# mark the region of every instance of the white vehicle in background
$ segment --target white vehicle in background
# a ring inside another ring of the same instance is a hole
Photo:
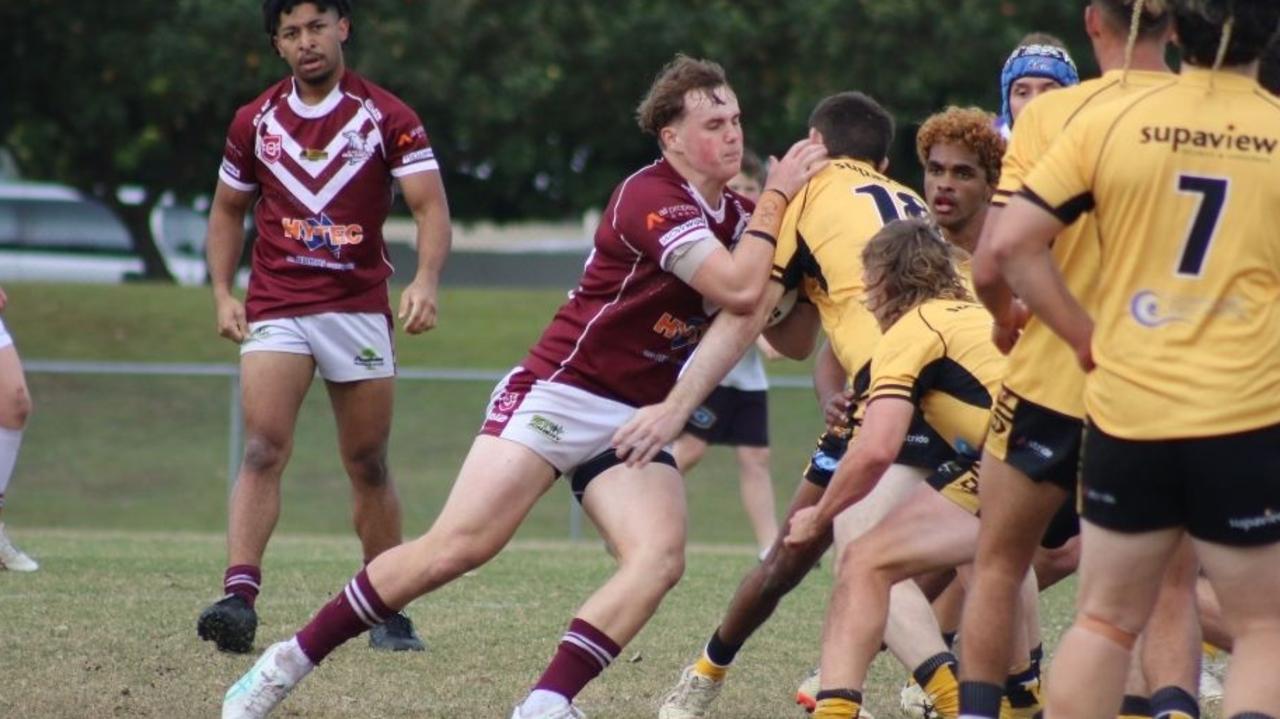
[[[205,215],[189,207],[178,205],[157,205],[150,214],[150,228],[158,250],[167,269],[177,283],[186,286],[207,284],[208,274],[204,251],[208,220]]]
[[[145,269],[143,259],[135,252],[129,231],[113,212],[101,203],[69,187],[53,184],[19,181],[0,183],[0,281],[54,281],[100,283],[117,283],[142,277]]]

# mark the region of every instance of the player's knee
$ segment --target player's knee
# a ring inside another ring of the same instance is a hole
[[[289,449],[287,444],[261,435],[251,435],[246,439],[243,461],[244,469],[254,474],[279,472],[288,459]]]
[[[892,584],[902,578],[898,576],[898,566],[884,548],[873,541],[864,540],[851,542],[841,553],[840,566],[837,573],[838,579],[841,583],[851,583],[872,581],[888,584]]]
[[[373,487],[383,487],[390,481],[385,444],[356,450],[343,457],[344,463],[352,480],[362,485]]]
[[[760,570],[763,574],[763,579],[760,585],[762,593],[767,596],[780,597],[788,593],[798,585],[812,566],[813,562],[789,546],[784,544],[774,546],[760,566]]]
[[[0,426],[13,430],[21,430],[25,428],[33,408],[31,397],[25,385],[20,383],[7,396],[0,407]]]
[[[415,554],[421,558],[417,563],[423,570],[426,575],[425,579],[447,581],[462,575],[479,567],[497,555],[502,545],[479,533],[455,533],[442,537],[433,537],[430,533],[415,542]]]

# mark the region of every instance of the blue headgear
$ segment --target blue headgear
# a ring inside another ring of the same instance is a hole
[[[1065,49],[1049,45],[1035,44],[1021,46],[1015,49],[1006,61],[1001,74],[1001,85],[1002,107],[1000,115],[1000,123],[1003,128],[1011,128],[1013,123],[1009,101],[1012,84],[1017,80],[1024,77],[1040,77],[1054,80],[1064,87],[1080,83],[1077,68],[1070,55]]]

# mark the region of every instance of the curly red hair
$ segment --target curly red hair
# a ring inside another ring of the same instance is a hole
[[[926,166],[930,150],[935,144],[944,143],[957,144],[967,148],[978,156],[979,163],[985,172],[988,185],[995,188],[999,181],[1002,158],[1006,148],[1005,141],[995,126],[996,116],[977,107],[964,108],[952,106],[931,116],[921,125],[916,138],[917,153],[922,166]]]

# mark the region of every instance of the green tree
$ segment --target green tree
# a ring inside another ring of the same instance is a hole
[[[907,182],[917,180],[913,129],[924,117],[951,102],[998,108],[998,73],[1006,54],[1026,31],[1043,30],[1062,35],[1089,68],[1078,4],[1049,0],[813,0],[809,2],[630,0],[571,2],[508,0],[363,0],[357,4],[348,65],[396,93],[421,114],[442,163],[455,217],[503,220],[563,216],[603,203],[619,179],[656,155],[654,140],[639,133],[632,113],[657,70],[677,52],[717,59],[725,66],[742,104],[750,146],[777,154],[804,133],[809,110],[822,96],[846,89],[861,89],[880,99],[900,120],[892,171]],[[127,222],[152,273],[163,273],[146,220],[151,208],[167,190],[183,198],[211,192],[227,125],[236,109],[288,72],[263,33],[258,4],[205,0],[133,0],[121,3],[26,0],[0,4],[0,35],[8,55],[0,82],[0,142],[12,149],[27,176],[70,183],[110,203]],[[124,184],[144,188],[143,203],[125,206],[116,196]]]

